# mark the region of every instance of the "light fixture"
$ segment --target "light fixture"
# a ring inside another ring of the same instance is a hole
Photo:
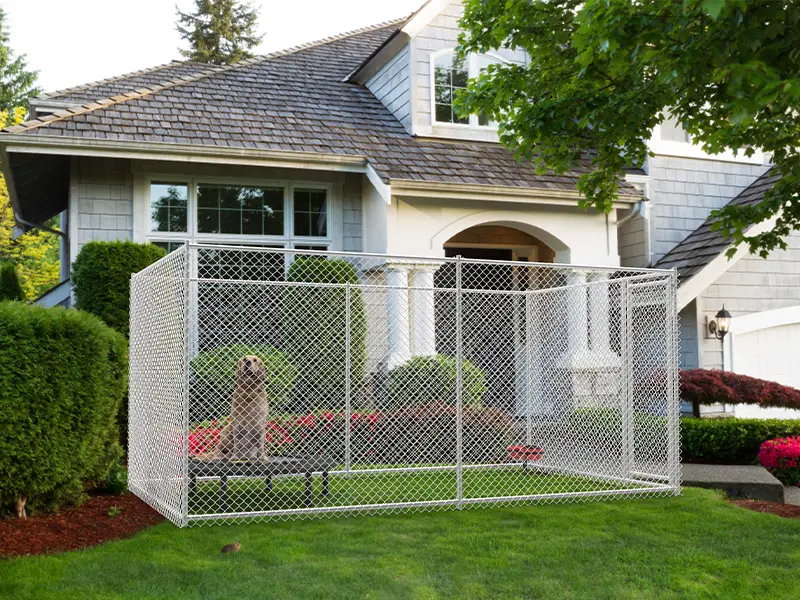
[[[726,334],[730,332],[731,318],[731,314],[725,309],[724,304],[722,308],[715,316],[715,320],[710,321],[708,324],[708,331],[718,339],[723,340]]]

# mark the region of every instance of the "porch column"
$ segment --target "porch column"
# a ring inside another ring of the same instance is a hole
[[[586,272],[574,268],[566,275],[566,286],[573,286],[566,290],[566,298],[567,356],[574,361],[578,360],[581,353],[587,352],[589,348],[588,339],[588,316],[586,278]]]
[[[414,268],[412,272],[411,307],[411,341],[412,345],[411,352],[413,356],[428,356],[436,354],[435,329],[435,314],[434,275],[439,266],[429,265]]]
[[[604,357],[609,357],[613,355],[610,343],[609,292],[608,274],[595,272],[589,276],[589,281],[592,285],[588,286],[589,300],[588,313],[591,317],[589,321],[591,346],[593,352]]]
[[[388,337],[387,342],[388,348],[387,365],[390,369],[406,361],[410,357],[409,344],[409,318],[408,267],[404,265],[388,264],[385,268],[387,284],[387,328]]]

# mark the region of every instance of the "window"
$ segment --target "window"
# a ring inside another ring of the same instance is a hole
[[[156,232],[187,232],[188,197],[189,187],[184,183],[174,183],[152,182],[151,187],[151,225],[150,230]]]
[[[666,141],[683,142],[690,142],[690,138],[687,131],[683,127],[676,119],[670,116],[661,123],[661,139]]]
[[[312,184],[269,183],[265,185],[193,180],[179,182],[165,178],[149,183],[149,205],[146,210],[151,224],[146,239],[171,252],[188,240],[252,244],[281,247],[300,247],[295,244],[310,244],[309,248],[324,250],[329,248],[331,201],[331,188],[326,185]]]
[[[199,184],[197,194],[198,233],[234,234],[249,235],[282,235],[284,227],[284,191],[283,187],[269,188]]]
[[[455,52],[449,51],[438,55],[434,54],[432,58],[432,83],[434,94],[434,122],[439,123],[465,125],[472,127],[496,127],[495,123],[490,121],[487,115],[481,114],[462,117],[457,114],[453,107],[453,102],[458,91],[467,87],[468,79],[476,77],[491,64],[502,63],[501,59],[488,55],[470,55],[465,59],[460,59]]]
[[[327,233],[327,191],[320,189],[309,189],[295,188],[294,193],[294,235],[299,236],[325,237]]]

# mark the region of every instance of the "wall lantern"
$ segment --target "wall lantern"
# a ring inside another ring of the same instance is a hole
[[[715,316],[715,320],[710,321],[708,324],[708,331],[718,339],[723,340],[726,334],[730,332],[731,318],[731,314],[725,309],[724,304],[722,308]]]

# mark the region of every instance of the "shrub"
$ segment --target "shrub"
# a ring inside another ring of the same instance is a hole
[[[83,498],[83,481],[103,479],[111,466],[122,455],[118,443],[117,412],[126,388],[127,366],[127,350],[125,338],[105,325],[97,318],[84,312],[6,302],[0,304],[0,462],[0,510],[9,509],[20,496],[26,496],[30,508],[56,508],[63,503],[78,502]]]
[[[96,241],[85,244],[73,264],[71,279],[75,296],[75,307],[98,316],[108,325],[128,337],[129,331],[130,277],[167,254],[164,250],[152,244],[140,244],[128,241],[120,241],[106,242]]]
[[[693,369],[680,372],[680,388],[682,400],[696,404],[746,404],[764,407],[795,408],[800,410],[800,390],[773,382],[734,373],[715,370]]]
[[[267,374],[265,385],[271,410],[282,410],[286,408],[288,397],[297,376],[297,369],[290,363],[282,352],[269,345],[256,345],[234,344],[199,353],[191,362],[192,371],[190,411],[190,420],[194,422],[215,417],[221,414],[229,414],[231,397],[235,384],[235,372],[239,358],[247,355],[255,355],[263,360]]]
[[[800,485],[800,437],[788,437],[765,441],[761,446],[758,457],[761,465],[768,470],[785,485]]]
[[[0,264],[0,301],[6,300],[17,301],[24,301],[26,298],[20,279],[15,266],[11,263]]]
[[[450,405],[456,405],[457,361],[454,357],[437,355],[413,357],[403,364],[394,368],[389,372],[388,383],[389,398],[393,407],[417,406],[440,402]],[[481,407],[483,396],[487,388],[485,374],[469,360],[462,360],[462,406]]]
[[[346,289],[339,287],[286,286],[281,297],[281,313],[283,346],[290,360],[299,369],[299,377],[293,393],[293,407],[302,410],[338,407],[343,405],[346,363]],[[307,282],[329,284],[358,284],[359,280],[355,268],[349,262],[316,257],[300,258],[295,259],[288,272],[287,280],[291,282]],[[364,378],[366,355],[366,326],[364,302],[360,288],[352,288],[350,292],[350,381],[357,396]]]
[[[622,451],[622,417],[620,409],[581,408],[575,411],[569,416],[569,428],[573,442],[605,454]],[[641,459],[662,460],[666,458],[667,446],[667,419],[662,416],[636,411],[633,416],[634,456]]]
[[[758,419],[741,419],[737,418],[713,419],[681,418],[681,453],[684,461],[698,461],[737,464],[753,464],[759,452],[761,444],[766,441],[777,437],[800,436],[800,420]]]

